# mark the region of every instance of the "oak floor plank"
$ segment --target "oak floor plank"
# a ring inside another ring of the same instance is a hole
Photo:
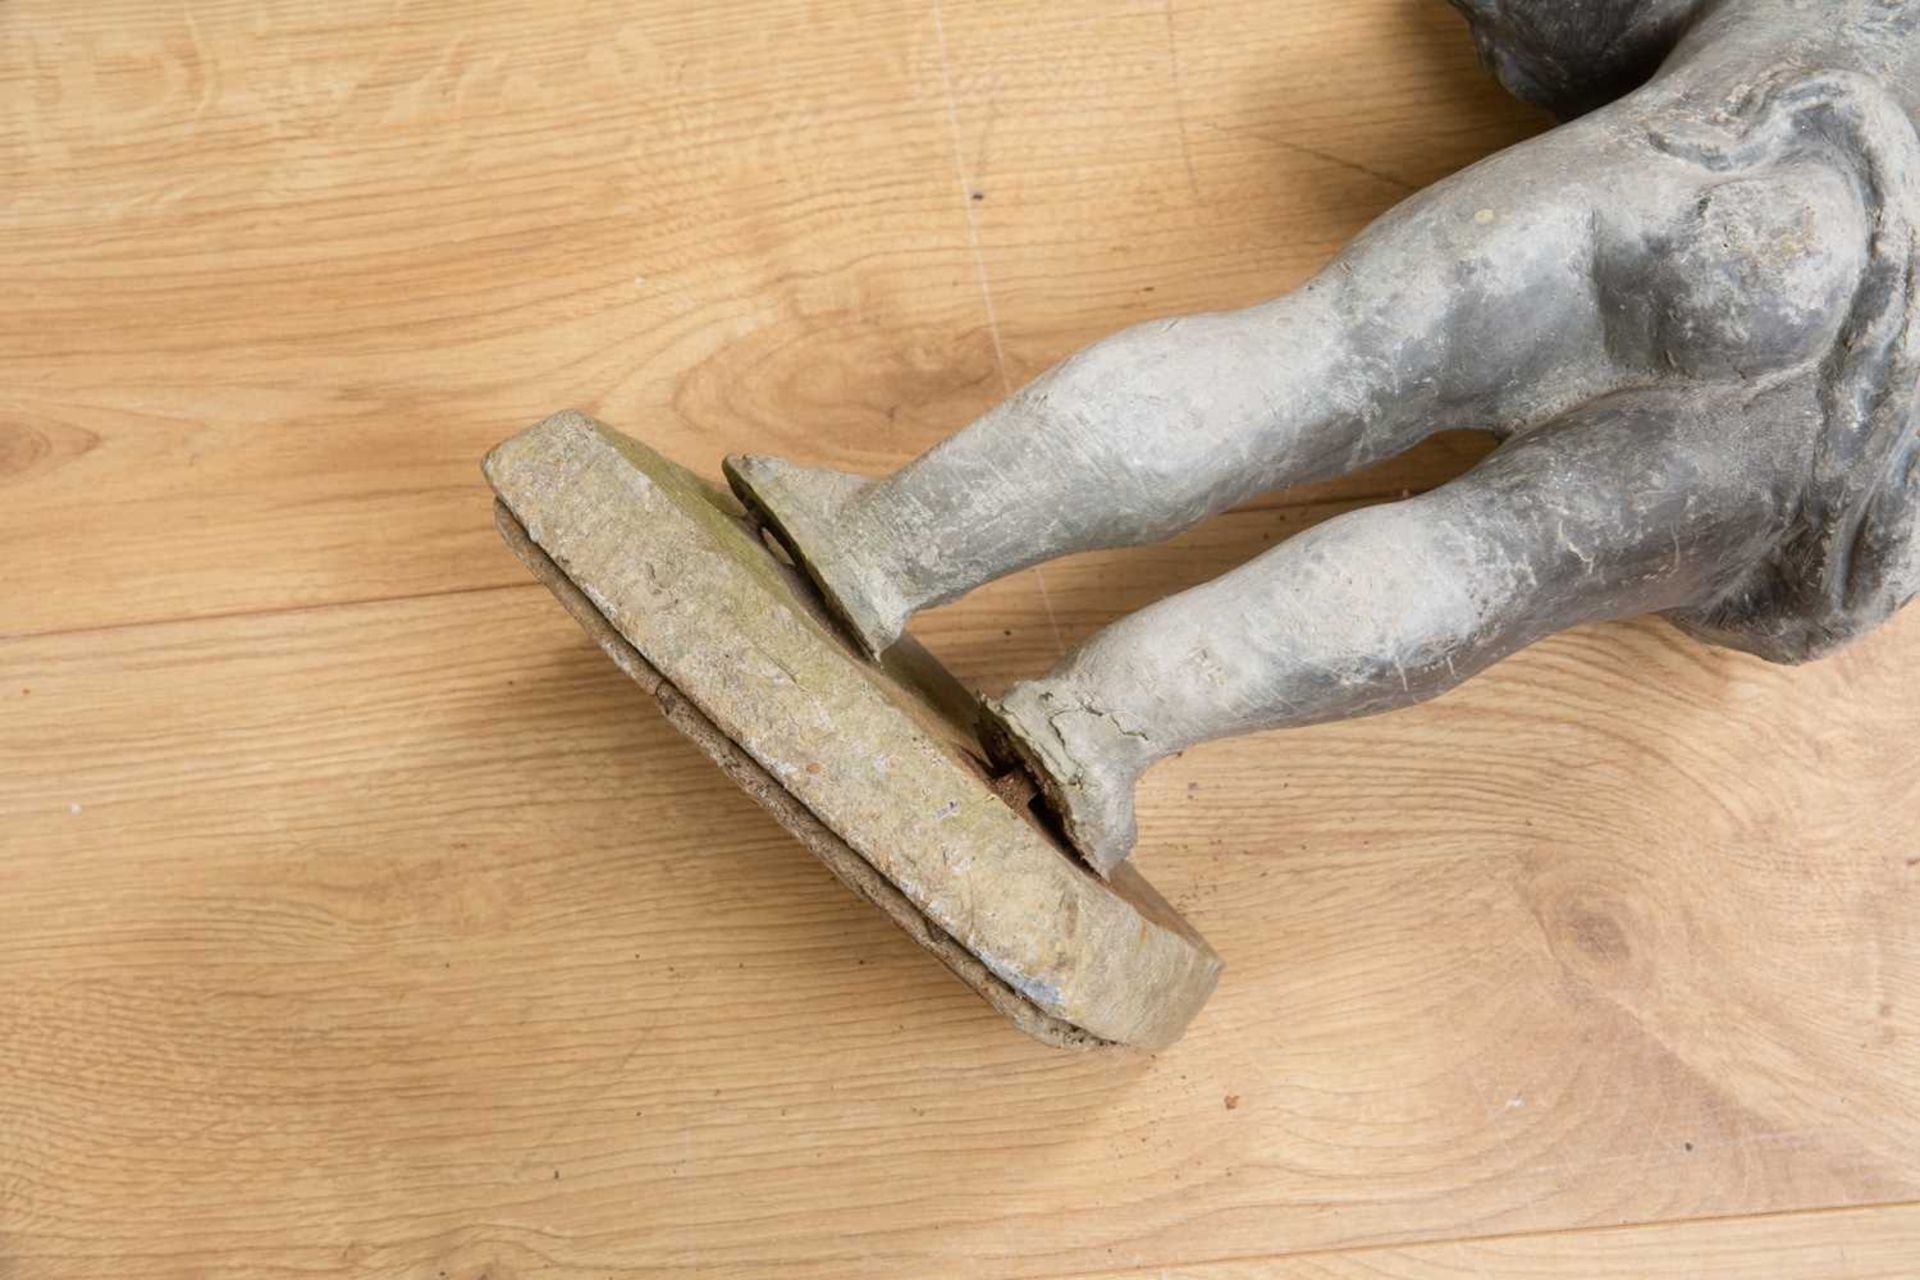
[[[1082,1280],[1344,1280],[1547,1280],[1575,1276],[1587,1280],[1779,1280],[1907,1280],[1920,1254],[1920,1206],[1905,1204],[1859,1210],[1689,1222],[1644,1227],[1453,1242],[1306,1256],[1267,1258],[1142,1271],[1103,1273]]]
[[[896,465],[1081,343],[1133,321],[1249,302],[1294,285],[1393,200],[1543,125],[1492,88],[1439,3],[682,3],[214,0],[0,6],[0,796],[0,1276],[1048,1276],[1904,1276],[1920,1193],[1919,622],[1910,616],[1836,659],[1792,672],[1698,647],[1654,621],[1578,630],[1408,713],[1201,748],[1155,771],[1142,794],[1142,866],[1227,956],[1224,986],[1185,1041],[1156,1059],[1069,1056],[1026,1042],[839,886],[661,722],[497,544],[476,462],[488,445],[558,406],[577,403],[710,475],[725,450],[768,449],[865,471]],[[1040,669],[1109,618],[1221,571],[1328,515],[1444,481],[1487,448],[1461,432],[1355,477],[1261,500],[1159,548],[1076,558],[997,583],[916,623],[957,672],[985,689]]]
[[[729,450],[780,451],[865,471],[894,466],[985,410],[1009,388],[1100,333],[1171,312],[1242,304],[1300,282],[1346,236],[1402,193],[1362,171],[1386,168],[1420,184],[1539,127],[1539,116],[1499,97],[1444,6],[1290,4],[1261,18],[1243,4],[946,6],[785,0],[569,4],[358,1],[17,3],[0,10],[0,270],[9,298],[0,320],[1,635],[449,591],[516,582],[475,512],[484,449],[557,408],[575,404],[708,470]],[[1424,487],[1465,463],[1444,451],[1392,467],[1374,493]]]
[[[1390,717],[1200,748],[1154,774],[1144,794],[1142,866],[1229,958],[1224,986],[1184,1041],[1156,1059],[1073,1056],[1026,1042],[829,878],[670,730],[535,587],[121,629],[0,643],[0,1222],[11,1274],[274,1275],[306,1270],[412,1274],[1050,1275],[1370,1245],[1911,1200],[1920,1194],[1920,1038],[1916,1038],[1914,699],[1911,619],[1830,662],[1791,672],[1700,648],[1655,622],[1584,630],[1536,648],[1434,704]],[[1052,575],[1051,607],[1068,636],[1203,565],[1249,553],[1287,512],[1248,512],[1208,525],[1185,549],[1066,562]],[[928,641],[976,672],[1034,661],[1035,600],[1005,586],[928,619]]]

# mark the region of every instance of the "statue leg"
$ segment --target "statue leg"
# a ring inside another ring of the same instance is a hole
[[[877,654],[895,639],[912,612],[953,599],[995,577],[1070,552],[1160,540],[1257,492],[1346,472],[1404,449],[1435,430],[1462,425],[1510,429],[1542,420],[1628,381],[1610,354],[1591,265],[1596,208],[1606,187],[1618,209],[1627,190],[1652,202],[1693,181],[1660,155],[1621,143],[1619,133],[1572,126],[1483,163],[1407,201],[1360,236],[1326,270],[1288,297],[1243,311],[1153,322],[1118,333],[1058,365],[964,430],[890,476],[874,481],[757,456],[728,459],[729,480],[787,544],[864,647]]]
[[[1228,574],[1127,616],[1096,634],[1042,678],[1015,685],[995,706],[994,754],[1029,767],[1074,844],[1103,874],[1130,853],[1134,838],[1133,789],[1152,763],[1208,739],[1374,713],[1430,698],[1534,640],[1577,623],[1679,607],[1713,599],[1772,545],[1784,518],[1780,492],[1763,474],[1777,457],[1784,477],[1795,433],[1787,424],[1772,432],[1752,405],[1720,412],[1680,395],[1622,392],[1512,441],[1462,478],[1423,496],[1353,512],[1321,524]],[[1737,424],[1744,449],[1726,449],[1726,432]]]

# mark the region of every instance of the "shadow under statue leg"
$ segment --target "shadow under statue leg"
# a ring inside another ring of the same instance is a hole
[[[1736,424],[1754,449],[1776,447],[1755,422],[1715,413],[1687,397],[1640,393],[1615,396],[1510,443],[1459,480],[1421,497],[1366,509],[1328,521],[1221,577],[1125,617],[1092,637],[1044,677],[1016,685],[994,706],[996,753],[1032,771],[1074,846],[1103,874],[1128,856],[1136,836],[1132,792],[1142,772],[1159,760],[1209,739],[1376,713],[1430,698],[1536,639],[1578,623],[1669,609],[1710,599],[1771,546],[1782,522],[1777,491],[1733,452],[1704,445]]]

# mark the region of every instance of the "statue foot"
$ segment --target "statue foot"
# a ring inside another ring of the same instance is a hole
[[[844,629],[870,657],[876,657],[899,639],[910,611],[882,578],[860,563],[857,550],[845,541],[843,511],[856,494],[870,483],[868,478],[823,468],[803,467],[766,455],[731,455],[724,460],[723,471],[734,492],[755,516],[773,532],[797,567],[807,575]]]
[[[1147,736],[1119,725],[1113,716],[1071,693],[1057,692],[1042,680],[1018,683],[999,700],[984,700],[983,742],[995,763],[1004,767],[1021,766],[1031,774],[1069,843],[1100,876],[1106,877],[1131,853],[1136,837],[1134,786],[1142,771],[1162,754],[1152,750]]]

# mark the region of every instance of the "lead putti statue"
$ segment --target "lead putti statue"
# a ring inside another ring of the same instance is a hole
[[[1155,542],[1257,493],[1358,469],[1446,428],[1490,428],[1505,442],[1476,468],[1434,492],[1331,519],[1222,577],[1123,618],[990,706],[991,745],[1004,762],[1027,768],[1077,851],[1107,875],[1134,845],[1134,784],[1154,762],[1209,738],[1385,711],[1433,696],[1536,639],[1581,622],[1658,611],[1697,637],[1788,663],[1816,657],[1876,627],[1920,589],[1920,452],[1916,451],[1920,284],[1920,0],[1456,0],[1501,82],[1570,122],[1437,184],[1388,213],[1297,292],[1248,310],[1151,322],[1119,333],[1062,362],[974,424],[888,477],[871,480],[756,456],[729,459],[729,481],[786,544],[858,643],[874,655],[891,646],[912,614],[1011,572],[1074,551]]]
[[[874,480],[759,458],[728,460],[738,500],[634,438],[565,410],[499,444],[485,462],[506,543],[675,727],[818,858],[1016,1026],[1053,1045],[1158,1049],[1180,1035],[1217,985],[1222,957],[1130,864],[1135,781],[1157,760],[1206,738],[1387,710],[1434,695],[1538,637],[1583,621],[1658,610],[1697,636],[1788,662],[1816,656],[1880,624],[1920,587],[1916,226],[1920,221],[1920,0],[1462,0],[1486,58],[1509,87],[1572,118],[1564,127],[1461,173],[1388,214],[1295,294],[1239,313],[1159,321],[1123,332],[1062,363],[964,431],[890,476]],[[1115,622],[1047,673],[985,707],[901,631],[914,612],[1050,556],[1161,539],[1252,494],[1362,466],[1448,427],[1487,427],[1505,440],[1480,466],[1435,492],[1332,519],[1223,577]]]

